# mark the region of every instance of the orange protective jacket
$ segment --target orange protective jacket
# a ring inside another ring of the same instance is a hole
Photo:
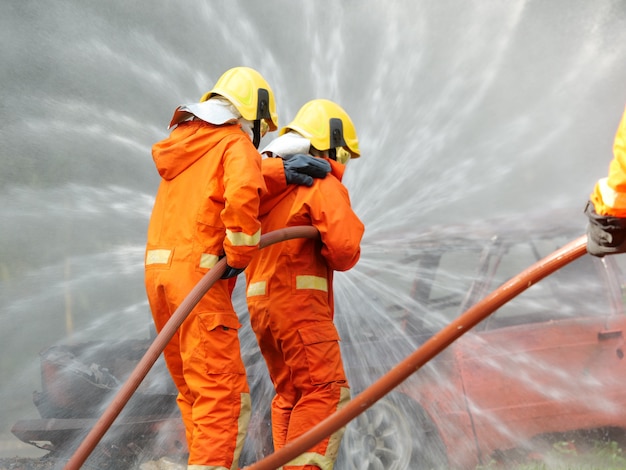
[[[614,157],[610,164],[609,168],[608,177],[600,179],[596,184],[590,198],[597,214],[626,218],[626,109],[625,109],[615,137],[613,147]]]
[[[148,250],[172,250],[152,253],[154,257],[172,255],[171,261],[184,260],[194,262],[200,271],[207,272],[225,252],[229,266],[236,268],[245,268],[256,252],[260,239],[260,223],[258,216],[260,195],[266,190],[261,174],[261,157],[251,143],[249,137],[240,130],[238,124],[217,126],[201,121],[189,121],[181,124],[165,139],[153,146],[153,157],[162,180],[157,195],[148,231]]]
[[[268,186],[275,182],[275,188],[269,187],[268,193],[263,197],[259,213],[262,220],[262,232],[267,233],[287,226],[311,225],[318,229],[321,241],[309,239],[294,239],[268,246],[254,258],[246,270],[247,289],[250,296],[250,289],[262,289],[254,283],[265,282],[264,292],[278,301],[285,301],[289,309],[295,308],[290,297],[296,290],[299,276],[326,279],[328,304],[333,312],[332,272],[350,270],[360,258],[360,243],[365,227],[352,210],[348,192],[341,182],[345,167],[327,158],[333,170],[325,179],[314,179],[314,187],[290,185],[283,191],[277,191],[284,186],[280,178],[282,166],[279,158],[269,158],[263,161],[263,170]],[[276,175],[268,178],[269,171]],[[305,310],[312,307],[305,304]],[[338,199],[329,199],[328,195]]]

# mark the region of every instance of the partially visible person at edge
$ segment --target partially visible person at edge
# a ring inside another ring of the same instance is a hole
[[[178,107],[170,123],[171,135],[153,146],[152,155],[161,179],[149,224],[145,257],[145,286],[156,329],[160,331],[196,284],[225,255],[227,265],[224,274],[198,302],[164,350],[166,364],[178,390],[177,403],[181,411],[189,453],[187,468],[197,470],[237,469],[250,415],[250,395],[238,338],[239,321],[233,307],[231,297],[237,275],[246,267],[259,248],[261,225],[258,216],[260,197],[266,189],[261,170],[261,156],[257,150],[262,136],[268,131],[277,130],[278,122],[273,91],[256,69],[236,67],[225,72],[199,102]],[[302,177],[295,165],[274,168],[284,184]]]
[[[280,136],[261,152],[270,157],[281,157],[287,162],[300,160],[309,154],[329,163],[332,171],[324,179],[310,180],[311,185],[289,186],[262,199],[260,215],[263,233],[289,226],[311,225],[319,231],[319,239],[295,239],[270,246],[256,254],[246,269],[247,300],[251,325],[268,368],[276,393],[271,405],[272,436],[275,450],[279,450],[340,408],[350,399],[349,385],[344,370],[339,344],[339,336],[334,323],[333,272],[351,269],[359,259],[364,226],[352,209],[348,192],[341,181],[348,160],[360,154],[355,128],[348,114],[339,106],[331,101],[319,99],[305,104],[290,124],[280,130]],[[343,433],[343,429],[328,437],[282,468],[286,470],[303,469],[333,469]],[[263,162],[265,172],[267,167],[282,158],[265,158]]]
[[[626,252],[626,108],[615,136],[613,148],[614,157],[609,166],[608,176],[599,180],[596,184],[585,209],[585,212],[589,219],[587,230],[587,253],[601,258],[606,255]]]

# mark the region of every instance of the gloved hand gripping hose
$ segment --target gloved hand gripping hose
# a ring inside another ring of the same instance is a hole
[[[454,341],[507,302],[545,277],[580,257],[586,253],[587,236],[583,235],[539,261],[508,281],[465,312],[429,339],[419,348],[371,385],[351,400],[346,405],[276,452],[248,467],[243,470],[273,470],[283,466],[344,426],[354,418],[363,412],[442,351]]]
[[[65,465],[64,470],[78,470],[86,460],[144,379],[170,340],[195,306],[215,282],[221,278],[226,268],[226,259],[222,258],[200,281],[189,293],[154,340],[127,380],[116,394],[112,401]],[[295,226],[281,229],[262,235],[259,247],[263,248],[269,245],[290,239],[299,238],[317,238],[320,234],[313,226]]]

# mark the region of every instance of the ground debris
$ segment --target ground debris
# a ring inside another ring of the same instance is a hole
[[[180,456],[174,457],[164,457],[153,461],[150,456],[135,457],[127,456],[118,456],[103,454],[99,455],[96,451],[80,468],[84,470],[177,470],[183,468],[187,469],[186,458]],[[40,457],[22,457],[0,458],[0,470],[59,470],[65,466],[70,458],[67,455],[63,456],[55,453],[51,453]]]
[[[0,458],[0,470],[49,470],[55,469],[56,459],[45,456],[38,458],[26,458],[22,457],[4,458]]]
[[[62,457],[56,454],[52,453],[41,457],[24,457],[0,458],[0,470],[59,470],[67,464],[68,460],[68,456]],[[118,458],[97,457],[92,458],[85,462],[81,468],[85,470],[126,470],[136,468],[134,459]]]

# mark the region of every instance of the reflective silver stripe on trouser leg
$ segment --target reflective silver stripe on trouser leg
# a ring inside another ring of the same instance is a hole
[[[244,445],[251,414],[251,398],[249,393],[242,393],[241,396],[240,412],[238,420],[238,431],[234,456],[233,463],[230,469],[222,466],[200,465],[188,465],[186,470],[237,470],[239,467],[239,459]]]
[[[312,452],[305,453],[287,463],[286,466],[295,466],[316,465],[322,470],[332,470],[338,455],[340,444],[345,430],[345,426],[331,434],[325,455]],[[336,410],[338,410],[344,407],[350,400],[350,390],[346,387],[341,387],[340,392],[340,399]]]

